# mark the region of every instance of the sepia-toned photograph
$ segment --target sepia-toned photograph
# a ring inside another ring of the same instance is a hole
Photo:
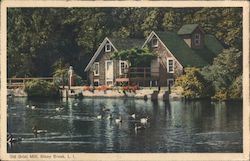
[[[6,140],[6,154],[33,153],[152,153],[214,153],[225,154],[229,153],[242,154],[244,141],[243,136],[243,117],[244,105],[244,90],[243,63],[244,59],[243,48],[243,6],[225,7],[217,6],[213,7],[199,6],[190,7],[152,6],[105,6],[65,7],[6,7],[6,107],[6,131],[2,137]]]

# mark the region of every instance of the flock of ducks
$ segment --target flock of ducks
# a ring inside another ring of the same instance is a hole
[[[138,120],[135,119],[137,118],[136,114],[131,114],[130,117],[137,121],[136,122],[134,127],[136,134],[137,132],[137,131],[146,129],[146,126],[148,122],[149,118],[150,117],[145,117],[141,118]],[[116,118],[113,117],[112,113],[110,113],[111,110],[105,107],[102,107],[101,111],[105,114],[108,113],[110,114],[106,117],[108,120],[112,120],[114,119],[115,123],[122,123],[123,121],[121,114],[120,116]],[[12,145],[12,144],[23,141],[22,140],[22,138],[18,137],[17,138],[13,137],[13,135],[8,133],[7,136],[7,143]],[[36,138],[37,136],[38,135],[44,135],[49,131],[41,129],[39,129],[36,125],[32,127],[32,133],[33,133]],[[34,105],[26,105],[26,107],[27,109],[36,110],[38,107]],[[60,112],[64,110],[64,108],[62,107],[58,107],[54,109],[58,112]],[[101,114],[96,116],[97,119],[104,119],[103,114]],[[74,103],[74,106],[78,106],[78,103]]]
[[[146,128],[147,122],[148,124],[149,117],[143,117],[138,120],[135,119],[137,119],[137,115],[134,113],[135,114],[131,114],[130,117],[134,119],[135,120],[136,120],[135,126],[134,130],[135,128],[135,132],[139,131],[140,130],[145,130]],[[123,121],[122,116],[120,115],[114,119],[113,115],[112,114],[111,112],[106,118],[106,119],[111,120],[115,119],[114,120],[116,124],[124,122]],[[103,119],[105,118],[103,114],[103,111],[105,115],[107,113],[105,112],[110,112],[110,109],[109,109],[105,107],[104,107],[101,109],[102,113],[102,114],[96,116],[97,119]]]

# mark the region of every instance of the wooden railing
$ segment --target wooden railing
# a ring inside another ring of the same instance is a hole
[[[152,81],[156,81],[159,80],[159,68],[143,67],[130,67],[127,72],[126,74],[122,75],[121,74],[119,78],[116,78],[116,82],[124,82],[133,83],[137,83],[141,82],[144,85],[148,84],[146,82]]]
[[[37,77],[33,78],[8,78],[7,81],[7,87],[22,87],[26,84],[24,83],[31,80],[42,80],[49,81],[53,81],[53,77]]]
[[[138,79],[149,80],[153,80],[158,79],[159,73],[159,69],[156,69],[148,67],[130,67],[128,71],[128,77],[132,79]]]

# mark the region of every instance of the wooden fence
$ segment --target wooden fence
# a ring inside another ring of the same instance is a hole
[[[42,80],[49,81],[53,82],[53,77],[38,77],[34,78],[8,78],[7,81],[7,87],[10,88],[18,87],[22,87],[26,84],[24,83],[31,80]]]

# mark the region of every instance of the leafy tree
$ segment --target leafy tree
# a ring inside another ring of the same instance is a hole
[[[64,59],[66,63],[71,64],[74,68],[76,72],[82,76],[85,76],[82,69],[86,66],[98,47],[101,41],[107,36],[113,36],[121,38],[144,38],[153,30],[164,30],[176,32],[183,25],[189,23],[197,23],[201,25],[206,33],[215,35],[226,47],[233,47],[241,50],[242,46],[242,8],[150,8],[129,7],[119,8],[103,8],[9,8],[7,12],[7,30],[8,48],[7,52],[8,58],[8,77],[21,77],[52,76],[54,71],[51,67],[58,59]]]
[[[69,79],[68,81],[69,77],[69,69],[70,65],[65,63],[64,63],[62,59],[60,59],[53,65],[54,71],[53,75],[54,81],[54,83],[59,86],[61,85],[64,88],[65,85],[68,85]],[[83,85],[84,81],[83,83],[82,77],[78,75],[74,72],[73,73],[72,78],[75,84],[73,85]]]
[[[234,99],[241,99],[243,98],[243,94],[242,92],[243,88],[242,83],[242,75],[241,75],[239,76],[238,76],[232,84],[229,89],[230,93],[229,94],[229,98]]]
[[[229,48],[231,49],[226,49],[214,59],[213,64],[210,66],[205,67],[202,71],[202,73],[207,80],[213,83],[213,85],[215,88],[215,98],[221,99],[224,100],[237,97],[240,96],[239,92],[241,87],[242,87],[241,83],[240,78],[242,74],[242,52],[237,49],[233,48]],[[240,83],[238,84],[235,83]]]
[[[185,68],[185,74],[181,76],[176,79],[175,84],[176,88],[178,86],[182,87],[182,94],[185,98],[190,99],[207,97],[211,96],[212,90],[209,85],[209,84],[204,78],[201,74],[199,69],[197,68],[192,67],[189,67]]]
[[[66,86],[68,82],[69,73],[68,75],[69,68],[69,64],[65,64],[62,60],[61,58],[59,61],[55,62],[54,66],[53,64],[54,72],[53,76],[54,82],[54,83],[58,85],[62,85],[64,89],[65,84]]]

